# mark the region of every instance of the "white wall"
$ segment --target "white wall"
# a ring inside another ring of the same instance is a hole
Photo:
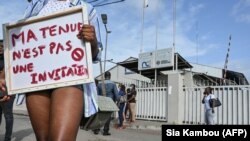
[[[111,80],[118,83],[131,83],[129,84],[133,83],[137,85],[138,87],[139,83],[139,79],[141,81],[150,82],[150,79],[143,76],[139,74],[135,73],[128,73],[130,72],[123,67],[123,66],[118,65],[114,67],[109,70],[106,71],[109,71],[111,74]],[[97,76],[97,79],[100,80],[101,80],[101,76]]]
[[[191,69],[191,71],[201,73],[208,74],[206,75],[217,77],[222,78],[222,69],[208,66],[197,64],[190,64],[194,67]]]

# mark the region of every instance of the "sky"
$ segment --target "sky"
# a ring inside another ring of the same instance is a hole
[[[107,37],[107,45],[106,60],[113,59],[113,62],[120,62],[130,57],[134,57],[138,58],[141,48],[143,52],[150,52],[158,49],[169,48],[173,47],[173,43],[175,43],[175,48],[178,53],[189,62],[220,68],[224,68],[228,48],[230,48],[227,69],[243,73],[250,82],[250,0],[176,0],[176,20],[173,20],[173,0],[148,0],[148,7],[144,7],[143,0],[126,0],[123,2],[97,7],[95,7],[100,17],[101,14],[107,14],[108,18],[107,29],[111,31]],[[1,24],[15,21],[22,18],[23,14],[28,3],[24,0],[0,0],[0,22]],[[104,26],[101,22],[101,36],[104,49],[106,46],[106,34]],[[100,74],[99,64],[94,64],[94,75],[96,76]],[[106,62],[106,70],[114,66],[114,63]],[[0,38],[3,37],[2,29],[0,29]],[[105,49],[102,54],[104,60]],[[228,39],[231,34],[231,40]],[[175,28],[172,24],[175,23]],[[230,41],[230,46],[228,45]]]

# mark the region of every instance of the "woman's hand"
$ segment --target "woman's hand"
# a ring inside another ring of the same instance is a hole
[[[97,55],[98,51],[98,44],[96,36],[96,34],[94,26],[90,25],[83,24],[82,27],[77,36],[79,40],[80,39],[81,39],[86,42],[90,42],[91,45],[92,57],[95,57]]]

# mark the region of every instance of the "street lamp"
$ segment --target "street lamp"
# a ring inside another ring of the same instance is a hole
[[[104,61],[105,60],[106,60],[107,48],[108,34],[112,32],[108,30],[107,27],[107,14],[101,14],[102,21],[105,27],[106,35],[105,49]],[[106,61],[104,63],[104,73],[106,70]]]

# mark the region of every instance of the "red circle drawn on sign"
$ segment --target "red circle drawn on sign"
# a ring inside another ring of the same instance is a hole
[[[84,56],[84,52],[82,48],[75,48],[72,52],[71,56],[74,61],[81,61],[82,60]]]

